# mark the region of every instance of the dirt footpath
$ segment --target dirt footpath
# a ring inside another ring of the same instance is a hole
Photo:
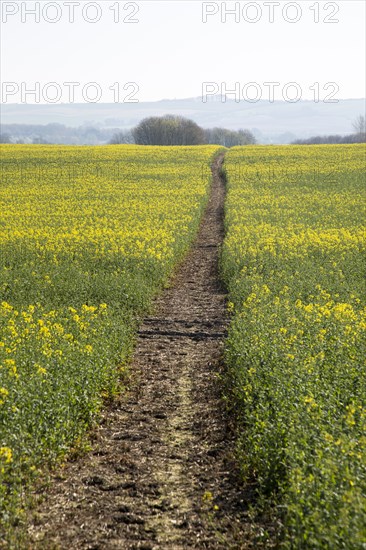
[[[246,510],[249,493],[240,489],[233,454],[233,441],[222,404],[219,375],[222,368],[223,341],[227,325],[225,314],[225,295],[218,280],[218,256],[223,237],[224,184],[219,174],[223,155],[213,165],[213,185],[210,199],[196,242],[176,276],[171,287],[157,300],[154,316],[146,318],[140,329],[133,364],[131,368],[133,379],[130,392],[105,413],[103,422],[93,436],[92,451],[85,456],[69,464],[53,479],[45,500],[33,514],[28,528],[29,548],[92,549],[199,549],[258,548]]]

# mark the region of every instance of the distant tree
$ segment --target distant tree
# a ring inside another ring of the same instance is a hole
[[[6,133],[1,133],[0,136],[0,143],[5,144],[10,144],[12,142],[10,134]]]
[[[99,143],[101,139],[101,134],[100,129],[92,126],[87,125],[83,125],[83,126],[79,128],[80,134],[80,136],[84,144],[86,144],[95,145]]]
[[[226,147],[227,145],[228,137],[228,133],[229,131],[224,128],[218,127],[213,127],[215,128],[210,128],[205,130],[205,138],[207,143],[210,144],[214,144],[221,145]]]
[[[120,132],[120,128],[114,128],[94,127],[90,125],[84,125],[77,127],[70,127],[57,123],[52,123],[45,125],[11,124],[1,124],[1,130],[3,134],[9,134],[13,143],[21,140],[25,143],[32,143],[34,139],[40,139],[46,142],[56,144],[61,144],[82,145],[86,144],[95,145],[103,145],[108,143],[114,134]]]
[[[238,131],[229,130],[224,128],[216,127],[211,129],[206,129],[205,132],[206,142],[209,144],[215,144],[224,146],[229,148],[238,145],[245,145],[257,143],[253,134],[248,130],[244,130],[242,129]]]
[[[366,121],[365,116],[361,115],[359,115],[355,120],[352,125],[354,129],[356,134],[361,135],[366,134]]]
[[[111,138],[108,143],[109,144],[113,145],[120,144],[132,144],[134,143],[134,139],[131,131],[130,130],[126,131],[120,131],[116,132]]]
[[[319,136],[315,136],[305,139],[298,139],[292,142],[292,144],[302,145],[323,144],[344,144],[361,143],[365,142],[365,134],[351,134],[346,136],[338,135]]]
[[[194,121],[180,116],[170,115],[166,115],[162,117],[150,117],[144,119],[131,131],[136,144],[143,145],[166,145],[170,146],[175,145],[197,145],[205,143],[205,135],[203,129],[198,126]]]
[[[240,137],[241,142],[240,145],[245,145],[256,144],[256,139],[253,133],[246,129],[239,129],[238,133]]]

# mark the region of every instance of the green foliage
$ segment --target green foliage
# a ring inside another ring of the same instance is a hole
[[[225,162],[229,189],[226,206],[227,234],[222,257],[222,271],[230,291],[230,308],[234,313],[229,335],[227,353],[228,373],[240,424],[238,450],[244,476],[257,479],[261,502],[271,503],[285,527],[281,544],[284,548],[314,549],[325,548],[363,549],[366,541],[366,355],[365,260],[366,242],[363,173],[363,147],[348,146],[236,148],[228,153]]]
[[[95,420],[104,400],[122,391],[128,372],[128,362],[133,347],[137,318],[150,308],[153,297],[163,288],[176,265],[187,251],[196,232],[206,203],[211,176],[210,163],[218,147],[143,148],[135,146],[87,147],[10,146],[2,147],[4,183],[0,189],[1,214],[0,225],[0,435],[0,516],[2,526],[10,526],[19,513],[25,485],[43,466],[53,464],[67,453],[82,437],[90,423]]]

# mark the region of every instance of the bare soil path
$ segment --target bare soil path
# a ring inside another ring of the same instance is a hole
[[[154,316],[146,318],[140,329],[132,369],[133,381],[131,390],[108,410],[104,421],[95,433],[91,452],[66,466],[61,475],[54,476],[45,500],[33,514],[28,528],[29,548],[91,549],[203,549],[254,548],[253,535],[246,509],[249,494],[240,488],[233,458],[233,440],[222,403],[219,377],[222,366],[223,341],[227,325],[225,313],[225,295],[219,283],[218,270],[219,247],[223,239],[223,209],[225,189],[220,170],[223,159],[221,154],[213,164],[213,184],[210,198],[196,242],[176,276],[172,287],[166,290],[157,301]]]

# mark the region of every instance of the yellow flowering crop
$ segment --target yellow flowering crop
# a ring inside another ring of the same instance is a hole
[[[133,341],[136,318],[148,308],[154,295],[165,285],[174,267],[187,251],[194,237],[207,199],[211,176],[210,162],[218,150],[216,146],[190,147],[146,147],[132,146],[80,147],[1,145],[2,179],[0,194],[0,446],[0,522],[17,508],[16,499],[31,472],[44,461],[52,461],[67,451],[71,444],[78,439],[100,407],[104,397],[120,391]]]
[[[289,548],[362,548],[365,540],[366,494],[366,289],[365,281],[366,225],[365,144],[355,145],[287,146],[260,146],[231,149],[226,156],[225,167],[228,180],[226,211],[227,234],[222,257],[223,273],[230,291],[230,301],[234,316],[230,332],[227,358],[237,407],[243,411],[244,425],[240,437],[241,459],[244,472],[257,478],[262,491],[280,506],[285,527],[283,546]]]

